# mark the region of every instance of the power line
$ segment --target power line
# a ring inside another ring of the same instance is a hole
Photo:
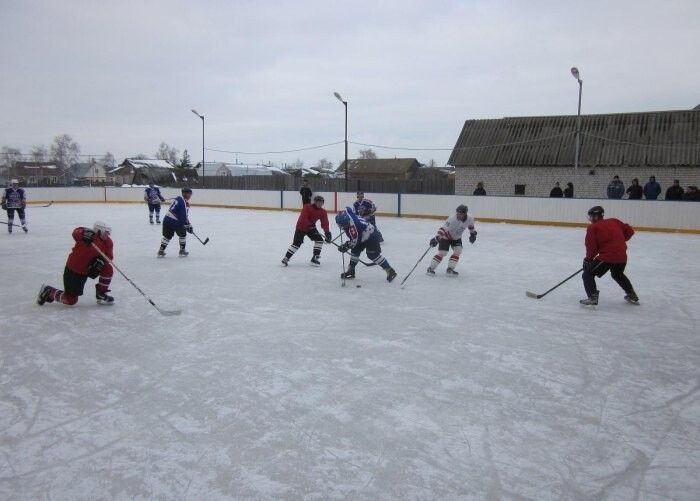
[[[236,154],[255,155],[272,154],[291,153],[319,149],[344,143],[344,141],[338,141],[340,142],[331,143],[323,145],[310,147],[287,150],[256,152],[232,151],[206,148],[207,151],[223,153]]]

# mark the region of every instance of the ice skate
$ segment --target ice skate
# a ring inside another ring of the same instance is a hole
[[[25,233],[28,233],[28,229],[25,224],[24,226],[23,224],[22,228]]]
[[[37,304],[42,305],[47,302],[49,303],[53,302],[53,298],[51,298],[52,287],[42,284],[40,291],[37,297]]]
[[[310,261],[310,264],[313,266],[320,266],[321,262],[320,264],[319,256],[313,256]]]
[[[456,277],[460,274],[454,269],[452,268],[447,268],[446,272],[446,276],[447,275],[451,277]]]
[[[96,285],[96,296],[97,304],[102,305],[114,305],[114,298],[106,293],[111,291],[108,290],[104,291],[100,291]]]
[[[428,267],[426,271],[426,274],[429,276],[435,276],[435,272],[433,268],[429,267]]]
[[[184,248],[179,250],[179,257],[183,258],[188,256],[189,252],[187,251]]]
[[[353,268],[348,268],[347,272],[341,273],[341,278],[348,279],[354,279],[355,277],[355,269]]]
[[[385,270],[387,275],[387,278],[386,278],[388,282],[391,282],[396,278],[397,274],[395,270],[391,267],[390,267]]]
[[[167,254],[163,251],[165,250],[160,249],[157,253],[157,258],[164,258],[166,255]]]
[[[153,219],[151,216],[149,219],[150,224],[153,225],[154,223]]]
[[[635,305],[639,305],[639,299],[635,292],[634,291],[630,291],[629,293],[624,296],[625,301],[626,301],[631,304]]]
[[[592,294],[592,295],[585,299],[580,300],[580,304],[583,306],[597,306],[598,304],[599,294],[597,293]]]
[[[284,257],[281,261],[282,265],[286,267],[288,266],[288,263],[289,261],[287,257]]]
[[[160,218],[158,217],[156,217],[156,224],[161,224]]]

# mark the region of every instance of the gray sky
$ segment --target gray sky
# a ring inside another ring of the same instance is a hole
[[[377,1],[300,0],[296,1],[131,0],[109,1],[0,0],[3,72],[0,81],[0,146],[16,147],[27,154],[33,145],[49,145],[57,134],[71,134],[86,155],[112,152],[118,160],[141,153],[153,156],[161,142],[189,152],[194,162],[201,160],[202,127],[192,108],[205,116],[206,160],[287,163],[300,159],[309,167],[323,157],[338,165],[344,158],[344,108],[332,95],[337,90],[348,102],[349,157],[371,145],[424,150],[418,151],[372,147],[380,158],[409,157],[445,164],[466,119],[577,114],[578,86],[569,69],[578,66],[583,80],[583,114],[689,109],[700,103],[699,29],[700,3],[696,0],[660,1]],[[339,142],[324,148],[279,154],[263,153],[307,148]],[[213,150],[252,152],[257,154],[231,154]]]

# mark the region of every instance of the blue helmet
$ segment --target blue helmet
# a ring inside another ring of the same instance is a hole
[[[348,212],[343,211],[336,215],[335,220],[338,226],[342,228],[350,224],[350,216],[346,213]]]

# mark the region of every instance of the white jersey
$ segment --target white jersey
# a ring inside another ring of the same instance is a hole
[[[462,221],[458,219],[457,214],[454,214],[449,217],[438,231],[438,236],[445,239],[452,240],[457,240],[461,238],[465,230],[468,228],[471,234],[474,230],[474,220],[471,215],[468,214],[466,220]]]

